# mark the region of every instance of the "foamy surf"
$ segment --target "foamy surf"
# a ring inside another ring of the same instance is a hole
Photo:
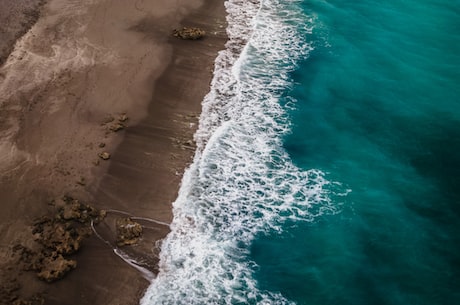
[[[302,171],[292,163],[282,144],[282,138],[289,130],[289,123],[281,103],[282,95],[292,85],[288,74],[296,68],[299,61],[306,58],[312,49],[307,40],[313,25],[313,20],[303,14],[296,1],[252,1],[230,0],[226,2],[229,40],[224,51],[220,52],[216,60],[214,75],[210,92],[204,99],[200,125],[195,137],[198,146],[193,163],[184,175],[178,198],[173,204],[174,219],[171,225],[171,232],[163,242],[160,257],[160,271],[141,301],[141,305],[166,304],[287,304],[292,303],[280,294],[259,290],[253,275],[255,264],[248,259],[249,248],[256,235],[279,231],[287,222],[310,221],[325,211],[334,210],[327,189],[328,182],[320,170]]]

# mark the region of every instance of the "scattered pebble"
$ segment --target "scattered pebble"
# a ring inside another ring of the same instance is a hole
[[[101,152],[103,153],[99,153],[98,155],[101,159],[106,160],[110,159],[110,154],[107,152]]]

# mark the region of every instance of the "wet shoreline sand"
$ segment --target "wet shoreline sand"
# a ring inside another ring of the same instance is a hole
[[[84,1],[87,7],[71,8],[79,14],[76,18],[59,20],[66,1],[51,1],[43,7],[43,16],[19,42],[19,46],[0,70],[2,137],[0,142],[2,179],[0,185],[3,213],[0,219],[1,265],[3,280],[16,274],[10,263],[12,255],[11,246],[15,242],[31,243],[30,224],[47,210],[52,200],[68,194],[100,209],[121,211],[130,215],[167,223],[172,219],[171,204],[176,197],[184,169],[191,161],[194,150],[192,138],[201,108],[201,101],[208,90],[217,51],[223,49],[226,40],[224,2],[200,1],[170,3],[165,1],[149,4],[138,2],[133,6],[107,1]],[[93,234],[84,244],[76,256],[78,267],[61,280],[50,284],[40,283],[32,272],[18,272],[17,277],[22,287],[18,292],[25,299],[38,293],[46,300],[44,304],[137,304],[149,283],[140,272],[115,255],[113,248]],[[149,221],[150,226],[142,243],[123,251],[155,273],[159,243],[154,244],[168,233],[167,226]],[[182,41],[171,36],[172,29],[182,26],[197,26],[207,30],[207,36],[201,41]],[[125,113],[129,118],[124,129],[115,133],[108,130],[110,117],[116,119]],[[79,41],[67,41],[63,34],[72,28]],[[104,150],[111,153],[110,161],[100,160],[96,155]],[[44,69],[41,75],[32,75],[34,69]],[[77,50],[72,56],[68,55],[71,50]]]

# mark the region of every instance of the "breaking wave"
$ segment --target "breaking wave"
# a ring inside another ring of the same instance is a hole
[[[295,69],[299,61],[306,58],[313,48],[307,40],[315,21],[301,12],[298,1],[266,0],[262,1],[230,0],[226,2],[229,41],[216,59],[214,75],[210,92],[204,99],[200,125],[195,137],[198,146],[193,163],[184,175],[178,198],[173,204],[174,217],[170,233],[163,242],[160,257],[160,271],[141,301],[142,305],[165,304],[286,304],[291,303],[279,294],[259,290],[252,276],[255,264],[248,259],[250,245],[257,234],[282,231],[283,226],[300,221],[310,221],[325,212],[334,210],[328,191],[328,182],[321,171],[313,169],[303,172],[292,163],[282,144],[283,137],[289,130],[289,122],[282,105],[283,94],[293,85],[289,74]]]

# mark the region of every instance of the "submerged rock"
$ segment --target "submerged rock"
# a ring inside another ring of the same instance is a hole
[[[188,40],[197,40],[202,38],[206,35],[205,31],[199,28],[194,27],[190,28],[184,27],[181,29],[175,29],[173,32],[173,36],[174,36],[181,39]]]
[[[116,220],[117,244],[118,246],[131,245],[137,243],[142,234],[142,227],[139,223],[135,222],[130,218],[120,218]]]

